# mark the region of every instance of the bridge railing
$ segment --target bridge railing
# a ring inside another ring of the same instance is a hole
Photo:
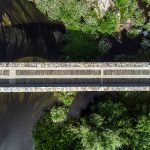
[[[35,89],[39,88],[43,90],[44,88],[50,91],[64,90],[71,89],[69,90],[85,91],[83,90],[92,91],[106,91],[112,89],[113,91],[115,87],[115,89],[120,90],[134,89],[133,86],[137,90],[142,88],[146,91],[150,89],[150,62],[140,63],[111,63],[113,62],[105,63],[82,63],[76,62],[78,63],[0,63],[0,90],[5,89],[4,91],[10,87],[10,89],[16,89],[21,90],[18,88],[26,89],[30,88]]]

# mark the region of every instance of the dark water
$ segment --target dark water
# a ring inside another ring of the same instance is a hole
[[[0,62],[6,61],[11,62],[15,61],[20,58],[34,57],[31,61],[43,61],[36,58],[38,57],[45,58],[42,60],[53,61],[59,61],[60,56],[61,44],[61,39],[62,33],[66,32],[63,24],[59,22],[49,22],[35,7],[32,3],[28,3],[27,0],[0,0]],[[53,105],[56,99],[52,95],[52,93],[7,93],[9,94],[0,93],[0,150],[34,150],[34,142],[32,137],[32,133],[33,127],[36,122],[41,115],[44,110],[47,109]],[[75,116],[79,116],[80,112],[84,109],[92,102],[92,98],[93,94],[85,93],[78,93],[76,99],[73,104],[70,108],[70,115]],[[2,26],[3,16],[5,14],[10,17],[7,23],[11,22],[11,26]],[[28,61],[25,59],[20,59],[20,61]]]
[[[42,14],[35,6],[34,3],[30,2],[27,0],[0,0],[0,62],[7,61],[7,62],[11,62],[15,61],[20,58],[25,57],[41,57],[47,60],[48,61],[59,61],[59,60],[61,53],[60,54],[61,46],[61,34],[67,32],[63,23],[58,21],[49,21],[47,17]]]
[[[0,97],[0,146],[0,150],[33,150],[34,148],[34,144],[32,136],[32,130],[34,125],[36,121],[41,115],[42,111],[52,106],[55,100],[53,98],[51,93],[33,93],[35,94],[27,93],[14,94],[16,93],[12,94],[1,94]]]
[[[32,135],[32,131],[34,126],[36,122],[40,117],[43,111],[47,109],[52,107],[56,101],[56,100],[52,95],[52,93],[18,93],[2,94],[1,92],[0,97],[0,150],[34,150],[34,143]],[[95,92],[78,92],[73,103],[69,108],[69,115],[73,117],[79,117],[82,111],[86,109],[93,101],[93,97],[97,95],[99,93]]]

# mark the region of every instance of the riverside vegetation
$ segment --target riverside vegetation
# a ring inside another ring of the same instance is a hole
[[[145,56],[147,60],[147,55],[145,55],[145,51],[141,45],[144,40],[149,40],[150,25],[149,18],[150,4],[149,0],[112,0],[104,1],[104,5],[102,6],[98,3],[98,0],[68,0],[64,1],[58,0],[34,0],[36,7],[51,20],[58,21],[62,21],[66,27],[67,31],[64,37],[64,45],[62,51],[62,60],[69,61],[106,61],[110,56],[111,61],[118,61],[116,60],[124,61],[129,60],[129,56],[133,54],[137,61],[143,61]],[[149,45],[148,45],[146,52],[149,53],[150,49]],[[146,31],[147,32],[146,36],[143,36],[142,32]],[[130,46],[132,50],[126,47],[127,43]],[[142,54],[142,60],[137,56]],[[133,42],[139,39],[138,43]],[[118,45],[114,44],[114,39]],[[109,3],[110,4],[105,6],[105,3]],[[105,9],[105,12],[102,10]],[[105,39],[105,42],[102,41]],[[115,53],[114,55],[111,53]],[[101,44],[101,46],[98,45]]]
[[[134,93],[130,92],[104,93],[97,97],[94,102],[86,109],[82,111],[79,118],[74,118],[69,115],[69,108],[72,103],[76,93],[70,93],[54,93],[58,100],[56,104],[45,112],[35,126],[33,133],[36,150],[118,150],[150,150],[150,103],[149,98],[150,96],[149,92],[145,93],[137,92]],[[98,4],[98,0],[68,0],[64,1],[60,0],[29,0],[35,3],[36,7],[51,21],[61,21],[65,26],[67,31],[63,36],[63,44],[61,60],[66,61],[145,61],[150,61],[150,24],[149,20],[150,2],[149,0],[111,0],[108,8],[103,12],[104,9]]]
[[[76,150],[123,150],[127,149],[136,150],[149,150],[150,146],[150,108],[149,93],[140,93],[124,92],[119,93],[115,93],[115,97],[110,93],[104,93],[95,99],[95,101],[89,108],[85,110],[81,113],[79,118],[74,118],[67,115],[69,105],[64,101],[68,101],[68,99],[72,99],[72,94],[69,94],[70,98],[68,96],[68,93],[62,93],[58,95],[67,95],[65,98],[60,97],[58,102],[54,106],[53,108],[46,111],[36,125],[33,134],[35,141],[35,145],[37,150],[71,150],[69,149]],[[145,95],[142,101],[141,96]]]

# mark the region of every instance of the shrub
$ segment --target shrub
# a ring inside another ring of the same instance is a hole
[[[65,57],[66,55],[68,59],[66,60],[73,61],[88,61],[95,58],[97,56],[98,52],[98,43],[95,39],[96,35],[94,34],[89,34],[77,31],[70,31],[65,35],[64,36],[64,42],[66,43],[63,48],[63,54]]]
[[[78,147],[80,146],[78,140],[76,136],[76,133],[72,132],[72,129],[75,129],[72,124],[71,122],[66,122],[68,121],[61,123],[54,123],[51,119],[51,109],[43,114],[41,118],[37,123],[33,131],[34,140],[35,144],[35,150],[66,150],[70,149],[71,150],[75,149],[78,150]],[[80,150],[80,147],[79,149]]]
[[[51,118],[54,123],[58,122],[62,122],[66,120],[67,118],[67,114],[68,110],[66,108],[60,107],[53,107],[51,110]]]
[[[147,116],[140,116],[139,118],[136,126],[133,145],[134,149],[143,150],[148,150],[150,147],[150,114]]]
[[[110,150],[125,149],[129,149],[148,150],[150,146],[150,115],[145,115],[147,114],[141,116],[136,120],[130,116],[130,114],[125,106],[120,102],[114,102],[110,100],[106,100],[104,101],[97,101],[90,110],[90,113],[87,115],[84,114],[79,120],[75,119],[67,120],[61,123],[54,123],[51,119],[50,114],[52,113],[47,112],[45,113],[39,122],[38,122],[34,131],[34,137],[36,145],[37,150],[46,149],[53,150],[54,146],[56,150],[63,150],[67,149],[78,150]],[[128,98],[130,94],[125,92],[125,97],[123,98]]]
[[[132,28],[128,30],[127,35],[129,38],[133,39],[137,37],[138,37],[139,33],[138,29],[134,28]]]
[[[58,99],[59,100],[64,103],[65,106],[67,106],[71,105],[73,101],[76,94],[76,92],[57,92],[59,93],[55,93],[55,95]]]
[[[103,39],[99,41],[98,46],[100,54],[103,55],[107,54],[110,49],[111,49],[112,45],[108,40],[104,39]]]
[[[116,17],[116,12],[114,11],[106,13],[106,15],[105,19],[101,18],[98,17],[97,14],[91,3],[84,0],[68,0],[64,1],[60,0],[34,0],[37,7],[45,14],[47,14],[50,20],[59,20],[63,21],[68,30],[71,30],[76,31],[76,30],[84,32],[93,33],[99,32],[111,34],[111,33],[115,32],[117,18]]]
[[[143,49],[147,49],[150,48],[150,40],[146,39],[143,39],[141,45]]]

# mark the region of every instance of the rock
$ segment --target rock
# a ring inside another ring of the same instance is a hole
[[[111,0],[87,0],[87,1],[91,6],[92,7],[93,7],[98,17],[99,18],[103,18],[101,17],[105,16],[106,12],[108,11],[111,6],[113,6],[113,1]]]

